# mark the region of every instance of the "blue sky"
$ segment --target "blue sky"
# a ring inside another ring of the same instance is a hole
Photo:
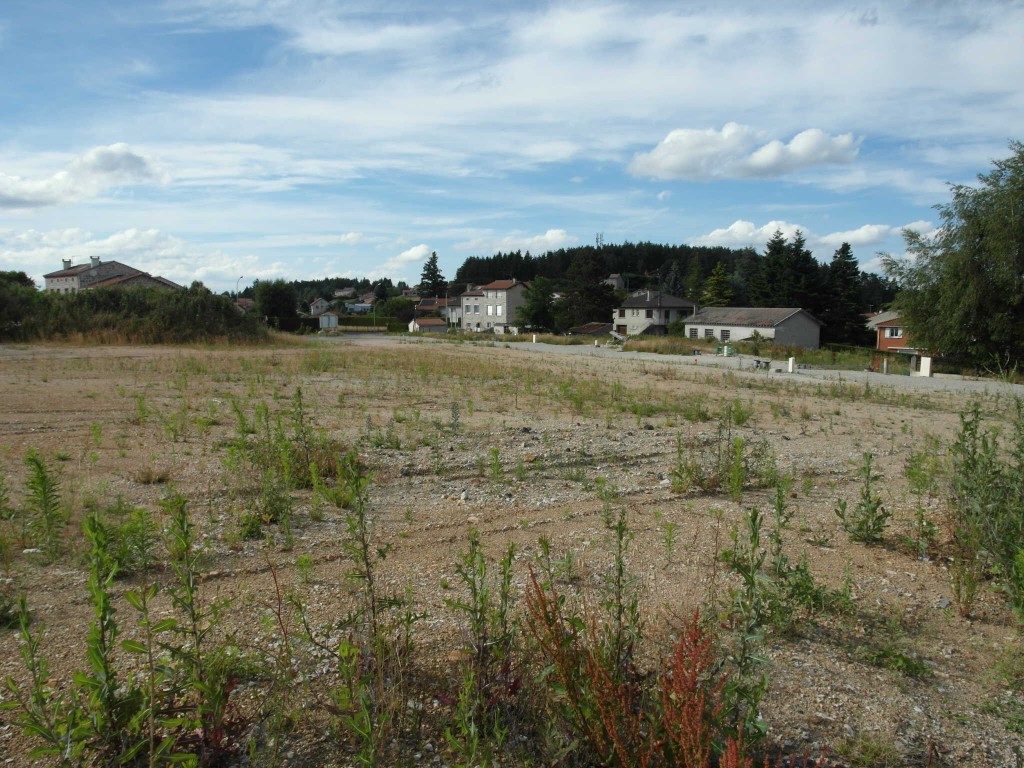
[[[1024,127],[1024,2],[831,3],[529,2],[334,2],[326,0],[2,0],[0,21],[0,269],[24,270],[37,279],[69,259],[112,258],[186,284],[196,279],[219,291],[258,279],[344,276],[417,280],[431,250],[450,279],[465,257],[515,249],[542,251],[605,240],[763,247],[771,232],[803,230],[816,256],[825,262],[845,239],[865,268],[876,269],[878,252],[902,253],[902,228],[932,231],[938,222],[932,206],[949,200],[946,182],[971,183]]]

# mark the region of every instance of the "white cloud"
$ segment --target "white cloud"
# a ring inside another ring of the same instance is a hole
[[[410,268],[414,265],[425,261],[430,256],[432,251],[431,247],[425,244],[418,244],[388,259],[377,268],[370,271],[367,277],[372,280],[388,277],[394,279],[411,280]]]
[[[699,236],[688,241],[690,245],[719,246],[735,248],[750,247],[761,252],[770,238],[779,230],[790,242],[798,230],[803,234],[808,248],[822,261],[828,261],[835,249],[845,242],[856,248],[882,245],[888,242],[901,241],[903,229],[912,229],[930,237],[938,230],[928,221],[917,221],[901,226],[877,224],[867,224],[852,230],[838,231],[819,236],[805,226],[779,220],[770,221],[760,227],[751,221],[737,220],[727,227],[714,230],[708,234]],[[871,265],[876,262],[868,260],[861,268],[875,270]]]
[[[544,234],[531,236],[519,234],[514,234],[498,238],[479,237],[475,239],[455,244],[456,250],[484,253],[519,251],[528,251],[535,255],[541,254],[548,251],[571,246],[577,242],[577,238],[568,234],[565,229],[549,229]]]
[[[699,236],[688,241],[692,245],[733,247],[731,248],[753,247],[760,250],[776,231],[781,231],[786,238],[791,239],[799,229],[806,235],[806,229],[798,225],[781,221],[771,221],[759,227],[752,222],[743,220],[737,220],[727,227],[714,230],[706,235]]]
[[[786,143],[776,139],[758,146],[759,135],[749,127],[729,122],[720,130],[677,129],[670,132],[662,142],[649,153],[636,153],[627,169],[634,175],[662,179],[681,179],[700,180],[718,178],[736,178],[781,176],[814,166],[849,163],[857,156],[859,144],[850,133],[832,137],[817,129],[806,129]]]
[[[34,180],[0,173],[0,208],[35,208],[55,205],[96,197],[108,188],[128,185],[159,182],[163,177],[151,160],[133,151],[127,144],[119,143],[106,146],[97,147],[70,162],[66,168],[46,178]]]
[[[160,275],[186,286],[195,280],[222,285],[234,285],[239,275],[245,275],[248,280],[290,276],[288,265],[277,262],[267,266],[251,255],[230,255],[216,249],[199,248],[186,241],[155,229],[128,229],[100,237],[78,228],[46,231],[29,230],[18,232],[11,230],[0,230],[0,269],[25,271],[42,286],[42,275],[60,269],[65,258],[75,263],[86,263],[93,255],[103,260],[116,260],[155,275]]]
[[[659,192],[656,197],[659,202],[664,202],[670,198],[672,194],[671,191],[665,190]]]

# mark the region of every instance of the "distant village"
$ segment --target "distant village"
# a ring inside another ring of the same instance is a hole
[[[669,335],[670,327],[680,328],[686,338],[727,344],[758,338],[778,345],[816,349],[820,347],[823,322],[802,307],[744,307],[698,306],[695,302],[661,291],[646,289],[626,291],[623,276],[613,273],[603,282],[625,298],[606,316],[568,329],[568,334],[621,341],[634,337]],[[481,333],[503,335],[542,330],[520,323],[520,311],[525,305],[529,282],[512,279],[498,279],[482,285],[472,285],[457,296],[421,296],[420,287],[400,287],[397,295],[411,304],[412,316],[407,325],[408,333]],[[44,275],[46,292],[71,293],[100,288],[150,287],[171,290],[184,290],[179,284],[114,260],[105,261],[93,256],[88,263],[75,265],[65,259],[61,269]],[[297,310],[298,315],[317,319],[319,330],[328,332],[346,327],[346,318],[372,315],[382,299],[374,290],[359,294],[354,286],[336,289],[330,298],[319,296]],[[873,336],[876,350],[894,353],[916,354],[895,310],[865,314],[864,324]],[[256,312],[256,301],[251,298],[236,295],[234,301],[240,312]],[[564,296],[554,293],[553,301],[563,300]]]

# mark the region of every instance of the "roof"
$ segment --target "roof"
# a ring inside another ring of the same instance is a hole
[[[48,278],[71,277],[79,274],[91,268],[91,264],[82,264],[73,266],[68,269],[64,269],[46,274],[44,275],[44,279]]]
[[[800,308],[762,308],[740,307],[706,307],[698,311],[691,317],[686,319],[686,325],[692,325],[697,324],[708,325],[739,326],[761,328],[772,328],[779,325],[789,318],[797,314],[802,313],[819,325],[824,325],[817,318]]]
[[[866,321],[866,326],[870,329],[874,329],[880,326],[886,326],[891,325],[898,320],[900,315],[898,311],[884,311],[873,316]]]
[[[417,318],[414,322],[420,326],[442,326],[447,325],[447,321],[442,318],[432,318],[428,317],[426,318]]]
[[[658,307],[667,308],[695,308],[696,306],[693,302],[665,293],[654,291],[646,291],[640,296],[635,295],[626,299],[620,306],[624,308],[654,308]]]
[[[135,272],[137,273],[118,275],[92,283],[89,287],[90,289],[108,287],[112,287],[117,285],[135,282],[147,282],[156,283],[169,288],[181,289],[183,287],[161,276],[154,276],[147,273]]]
[[[479,287],[483,290],[508,290],[518,285],[522,285],[526,288],[526,283],[512,279],[507,280],[497,280],[485,285]]]
[[[460,295],[463,297],[476,297],[483,296],[483,291],[479,289],[476,289],[471,291],[467,291]]]

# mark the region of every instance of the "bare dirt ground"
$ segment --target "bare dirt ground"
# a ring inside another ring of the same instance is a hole
[[[387,587],[407,593],[426,616],[414,630],[438,690],[425,692],[422,705],[442,716],[459,687],[458,651],[467,631],[445,602],[457,589],[456,563],[471,527],[478,529],[489,556],[516,544],[515,584],[521,587],[543,536],[581,584],[594,580],[608,564],[609,550],[594,480],[604,477],[619,493],[635,536],[626,559],[640,579],[649,657],[657,658],[694,608],[723,602],[734,582],[717,557],[748,508],[770,509],[772,490],[747,486],[738,502],[726,492],[672,487],[680,454],[714,448],[727,404],[751,413],[729,433],[773,458],[781,474],[794,479],[786,551],[793,562],[805,557],[816,581],[852,599],[848,611],[805,615],[789,632],[767,634],[770,687],[761,707],[771,743],[784,752],[830,753],[838,765],[1010,766],[1024,746],[1024,703],[1010,686],[1006,671],[1023,667],[1019,628],[1002,595],[983,589],[970,618],[957,615],[942,547],[943,494],[923,499],[927,516],[939,526],[938,545],[923,559],[908,544],[918,500],[909,490],[905,470],[911,452],[927,450],[940,458],[956,434],[968,394],[809,377],[762,376],[670,361],[492,346],[364,340],[244,349],[35,346],[0,347],[0,467],[16,507],[24,493],[26,452],[38,449],[57,472],[73,519],[66,532],[66,556],[49,565],[22,551],[15,521],[0,521],[0,534],[15,545],[6,576],[27,593],[37,626],[47,627],[44,644],[56,685],[82,666],[90,616],[79,526],[85,510],[111,504],[117,497],[160,515],[160,501],[172,486],[187,497],[209,555],[204,588],[211,599],[230,599],[224,619],[253,650],[275,647],[274,580],[303,597],[313,626],[328,626],[352,607],[337,512],[316,512],[309,492],[296,494],[293,542],[268,526],[268,540],[244,540],[239,523],[252,504],[225,458],[238,432],[236,408],[250,415],[259,404],[287,413],[299,388],[313,426],[357,451],[373,474],[369,505],[380,541],[392,547],[382,574]],[[305,672],[307,721],[290,736],[279,762],[295,766],[351,764],[344,738],[331,732],[317,692],[333,683],[336,668],[329,658],[318,657]],[[881,546],[850,543],[834,513],[837,498],[856,502],[861,486],[858,470],[865,452],[874,454],[880,495],[894,516]],[[0,760],[26,766],[32,741],[0,714]],[[0,630],[0,677],[26,680],[16,631]],[[973,395],[994,424],[1007,420],[1013,404],[1003,389]],[[425,735],[415,762],[452,764],[437,733]],[[918,672],[909,675],[898,659],[918,661]],[[166,581],[170,575],[159,567],[144,578]],[[308,554],[312,568],[295,567]],[[116,593],[138,583],[117,582]]]

